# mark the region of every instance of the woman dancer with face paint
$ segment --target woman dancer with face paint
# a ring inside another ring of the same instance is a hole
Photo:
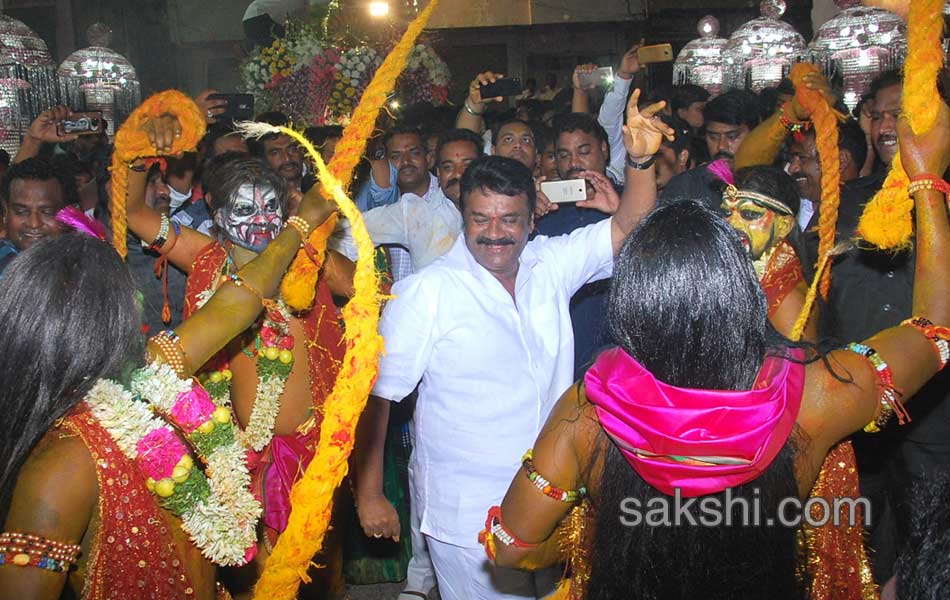
[[[345,350],[332,296],[349,296],[352,292],[353,262],[329,250],[318,282],[314,307],[306,313],[294,316],[279,298],[271,303],[262,320],[236,338],[201,370],[211,393],[229,394],[236,419],[249,453],[256,494],[264,500],[263,531],[259,554],[250,578],[255,580],[279,534],[285,529],[290,511],[289,493],[297,476],[305,470],[313,456],[320,431],[323,402],[332,389]],[[288,193],[284,180],[261,160],[239,153],[225,153],[210,161],[203,180],[214,223],[213,238],[187,228],[177,228],[144,204],[145,174],[131,168],[127,209],[129,228],[143,240],[154,240],[153,246],[188,275],[184,316],[194,313],[234,271],[263,251],[288,223]],[[330,539],[326,556],[319,559],[330,568],[319,570],[321,585],[332,599],[340,585],[340,546]],[[155,136],[156,144],[169,144],[180,127],[176,117],[169,115],[148,122],[145,129]]]

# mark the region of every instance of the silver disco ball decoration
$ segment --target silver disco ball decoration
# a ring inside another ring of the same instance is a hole
[[[788,23],[780,20],[786,9],[785,0],[764,0],[760,5],[761,16],[746,23],[732,34],[723,51],[725,76],[724,81],[725,87],[751,90],[757,92],[776,85],[785,77],[793,64],[800,61],[806,51],[805,39]]]
[[[34,118],[49,107],[59,102],[55,66],[46,44],[35,32],[22,22],[0,13],[0,147],[14,155],[19,148],[20,140]]]
[[[844,103],[852,110],[857,104],[862,95],[869,90],[871,81],[882,72],[900,67],[907,53],[906,24],[900,17],[886,10],[861,6],[857,0],[838,0],[838,4],[843,10],[820,27],[808,49],[809,60],[820,66],[829,79],[836,78],[840,80]]]
[[[73,110],[100,111],[108,122],[108,134],[111,140],[116,130],[141,101],[140,85],[133,65],[123,56],[107,47],[111,40],[111,28],[101,23],[96,23],[87,30],[87,39],[91,46],[76,51],[66,58],[59,67],[58,72],[63,95]]]
[[[707,15],[699,21],[697,28],[700,37],[691,41],[685,45],[676,58],[674,65],[674,81],[675,85],[694,84],[703,87],[713,95],[717,95],[721,92],[724,78],[722,52],[728,41],[724,38],[719,37],[720,25],[718,19],[711,15]]]

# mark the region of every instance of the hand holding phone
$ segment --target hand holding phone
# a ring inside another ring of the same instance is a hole
[[[638,61],[641,65],[646,64],[669,62],[673,61],[672,45],[668,43],[660,44],[646,46],[642,46],[637,49],[637,57]]]
[[[613,81],[613,68],[608,66],[578,73],[578,79],[582,89],[592,89],[598,87],[605,86]]]
[[[73,135],[90,135],[100,133],[104,128],[104,123],[101,111],[89,111],[85,112],[72,112],[67,118],[57,122],[57,134],[62,137]]]
[[[481,97],[484,99],[488,98],[512,96],[520,94],[523,90],[522,84],[520,78],[500,78],[491,83],[481,84],[480,89]]]
[[[237,121],[249,121],[254,119],[254,100],[253,95],[241,93],[212,93],[207,96],[208,101],[218,101],[220,107],[220,101],[224,102],[224,110],[213,117],[209,114],[209,118],[213,118],[218,122],[231,123]]]
[[[551,203],[566,203],[583,201],[587,199],[587,182],[583,179],[571,179],[573,180],[547,181],[540,183],[541,190]]]

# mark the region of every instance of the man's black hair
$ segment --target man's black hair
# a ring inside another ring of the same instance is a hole
[[[439,157],[444,146],[450,143],[461,141],[470,142],[475,148],[476,154],[479,156],[483,155],[483,141],[481,137],[472,131],[467,129],[456,128],[440,133],[435,151],[436,164],[437,166]]]
[[[872,99],[883,89],[897,85],[903,85],[902,76],[900,70],[892,69],[881,73],[873,79],[870,85],[869,93]]]
[[[37,157],[32,157],[11,165],[5,173],[0,183],[0,199],[5,204],[9,204],[11,183],[15,180],[31,180],[48,181],[53,180],[59,182],[62,188],[64,205],[75,203],[78,198],[73,171],[72,169],[63,168],[63,164],[56,165],[58,161],[48,160]]]
[[[553,124],[555,132],[555,139],[559,138],[562,133],[568,133],[576,131],[582,131],[594,136],[601,142],[608,143],[608,137],[606,131],[600,124],[595,116],[588,113],[572,112],[556,117]]]
[[[0,165],[7,167],[10,165],[11,158],[8,152],[4,149],[0,149]]]
[[[417,135],[424,146],[425,144],[425,137],[421,128],[413,124],[397,123],[390,130],[386,132],[383,138],[383,145],[387,147],[389,142],[395,135]]]
[[[858,122],[853,119],[848,119],[840,124],[838,130],[838,144],[839,150],[847,150],[856,166],[859,172],[866,161],[868,152],[867,139]]]
[[[498,156],[489,156],[485,155],[478,158],[467,167],[461,179],[460,190],[459,208],[464,214],[464,203],[469,194],[477,190],[487,190],[500,194],[513,197],[524,194],[528,203],[529,214],[534,214],[536,195],[533,174],[525,165],[514,159]]]
[[[761,121],[759,102],[755,95],[743,90],[731,90],[708,102],[704,110],[705,123],[716,122],[731,125],[746,125],[750,130],[756,127]]]
[[[704,88],[698,85],[692,84],[685,84],[676,87],[671,104],[671,108],[675,114],[676,110],[687,109],[694,103],[708,101],[710,97],[710,93]]]
[[[675,116],[659,115],[661,121],[673,129],[674,133],[674,137],[673,141],[669,141],[664,137],[661,141],[661,145],[672,149],[677,156],[684,150],[690,150],[691,140],[689,134],[689,125],[679,118]]]
[[[275,126],[287,126],[290,122],[289,116],[279,111],[270,111],[257,115],[255,122],[266,123]],[[250,153],[255,156],[263,157],[264,153],[264,142],[272,140],[282,134],[276,133],[269,133],[257,139],[248,139],[247,142]]]

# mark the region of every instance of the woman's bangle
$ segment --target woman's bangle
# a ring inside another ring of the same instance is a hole
[[[287,225],[295,229],[299,234],[301,238],[300,246],[303,247],[307,241],[311,230],[310,225],[302,218],[298,216],[291,216],[286,222]]]
[[[167,214],[162,213],[160,218],[161,220],[159,230],[157,235],[149,245],[149,249],[159,252],[166,242],[169,234],[170,226],[170,220]]]
[[[174,330],[168,329],[151,338],[151,340],[158,348],[167,363],[176,373],[180,377],[184,378],[186,375],[187,355],[185,352],[180,339]]]
[[[918,330],[933,343],[935,349],[938,356],[938,360],[941,370],[945,367],[950,359],[950,328],[937,326],[927,319],[923,317],[916,316],[901,323],[901,326],[909,326]]]

